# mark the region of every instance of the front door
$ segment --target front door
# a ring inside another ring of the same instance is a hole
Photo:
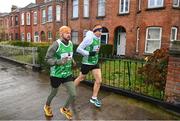
[[[125,51],[126,47],[125,49],[126,45],[126,33],[124,32],[120,32],[118,33],[117,42],[117,55],[125,55]]]

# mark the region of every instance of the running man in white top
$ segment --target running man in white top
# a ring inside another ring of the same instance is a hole
[[[76,51],[82,55],[83,55],[82,63],[81,67],[81,71],[79,75],[75,80],[75,85],[77,86],[80,82],[84,80],[86,76],[89,72],[90,71],[92,71],[93,76],[95,79],[93,90],[93,93],[91,98],[90,101],[93,104],[97,107],[101,107],[101,103],[99,99],[97,98],[100,87],[102,81],[101,70],[98,63],[99,55],[98,57],[101,41],[100,39],[102,31],[102,26],[100,25],[95,25],[93,29],[93,31],[88,31],[86,35],[86,36],[78,47]]]

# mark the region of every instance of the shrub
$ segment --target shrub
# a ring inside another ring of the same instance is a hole
[[[99,51],[100,55],[104,56],[108,56],[112,55],[113,51],[113,45],[107,44],[102,44],[100,48],[100,53]]]
[[[157,49],[156,52],[155,50],[151,56],[145,58],[146,62],[146,63],[143,67],[139,68],[138,73],[142,75],[145,83],[154,85],[155,87],[156,88],[160,90],[164,90],[165,88],[167,72],[168,62],[168,49],[163,48],[161,49]]]

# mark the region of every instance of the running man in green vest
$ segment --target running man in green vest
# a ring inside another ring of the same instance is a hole
[[[102,31],[102,26],[100,25],[95,25],[93,29],[93,33],[92,31],[88,31],[86,34],[86,36],[80,44],[77,49],[77,52],[83,55],[81,70],[80,74],[79,75],[75,80],[75,85],[77,86],[80,82],[84,80],[86,76],[89,72],[90,71],[92,71],[92,74],[95,79],[94,85],[93,88],[93,93],[91,99],[90,97],[90,102],[96,106],[97,107],[101,107],[101,101],[97,98],[100,87],[102,80],[101,73],[101,69],[99,68],[98,59],[99,59],[98,55],[100,47],[100,43],[101,43],[100,39]]]
[[[74,62],[73,57],[73,45],[71,41],[70,42],[71,36],[71,29],[67,26],[62,26],[59,30],[60,36],[61,38],[55,41],[48,49],[46,56],[47,63],[51,65],[50,72],[50,82],[52,89],[51,87],[51,92],[47,99],[46,103],[44,107],[44,111],[46,116],[52,117],[53,115],[52,110],[50,106],[52,100],[56,95],[58,91],[58,87],[62,84],[65,86],[69,95],[69,96],[64,105],[60,110],[61,113],[66,116],[67,119],[72,119],[72,112],[68,109],[71,102],[75,99],[76,93],[75,86],[72,77],[72,65],[76,63]]]

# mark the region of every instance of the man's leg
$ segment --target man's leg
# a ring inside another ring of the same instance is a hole
[[[101,101],[97,99],[98,93],[101,85],[102,79],[101,74],[101,70],[99,69],[94,69],[93,68],[92,73],[95,79],[93,90],[93,94],[91,99],[90,100],[91,103],[93,104],[97,107],[101,107]]]
[[[95,82],[93,88],[93,95],[91,96],[96,97],[98,96],[98,94],[101,84],[102,80],[101,72],[101,69],[94,69],[93,68],[92,73],[95,79]]]
[[[68,108],[72,101],[74,101],[74,100],[76,96],[76,91],[75,86],[73,81],[68,81],[70,82],[65,82],[64,85],[66,88],[69,95],[68,99],[67,99],[65,104],[64,107],[67,108]]]
[[[75,80],[74,82],[76,87],[77,86],[78,86],[80,82],[84,80],[86,76],[87,75],[83,75],[81,71],[79,75]]]
[[[64,105],[64,107],[60,108],[60,112],[64,115],[65,115],[67,119],[72,119],[72,112],[68,109],[70,104],[73,102],[76,96],[76,91],[75,86],[73,81],[68,81],[70,82],[65,82],[64,85],[66,88],[69,95],[69,96]]]

